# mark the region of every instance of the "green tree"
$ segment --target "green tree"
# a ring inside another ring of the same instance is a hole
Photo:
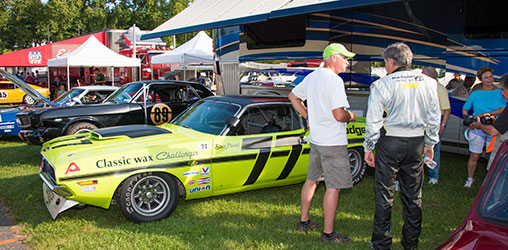
[[[7,50],[7,42],[8,33],[7,35],[8,21],[9,16],[8,9],[8,3],[11,1],[6,0],[4,1],[0,1],[0,53],[10,52],[9,51],[11,50]]]
[[[108,29],[127,29],[135,23],[141,30],[152,30],[172,17],[187,7],[191,1],[187,0],[128,0],[124,1],[112,0],[48,0],[44,5],[38,0],[0,0],[0,53],[3,53],[30,47],[46,42],[53,42],[71,38],[80,35]],[[191,38],[191,34],[177,36],[177,46]],[[172,43],[171,37],[164,38],[168,44]]]
[[[79,27],[81,23],[78,21],[80,17],[80,12],[83,8],[83,1],[77,0],[49,0],[45,6],[45,11],[44,9],[46,27],[41,28],[46,32],[46,35],[49,31],[50,42],[58,41],[66,39],[77,36]]]
[[[1,6],[2,10],[2,19],[6,20],[1,24],[2,34],[1,50],[4,51],[19,49],[30,47],[35,43],[36,44],[40,42],[40,38],[37,34],[37,30],[36,29],[43,13],[36,11],[42,9],[43,5],[40,1],[26,0],[9,0],[7,1],[3,1]]]

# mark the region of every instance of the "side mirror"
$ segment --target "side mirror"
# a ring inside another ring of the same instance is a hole
[[[232,127],[236,127],[239,124],[240,120],[240,119],[231,115],[227,117],[226,122],[227,125]]]

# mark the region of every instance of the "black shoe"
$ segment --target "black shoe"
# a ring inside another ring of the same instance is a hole
[[[297,225],[297,229],[300,231],[308,232],[306,231],[317,228],[320,226],[319,224],[309,220],[305,223],[301,222]]]
[[[341,235],[333,231],[331,235],[332,236],[327,236],[323,233],[322,233],[320,240],[324,242],[339,243],[345,243],[349,241],[350,239],[350,237]]]

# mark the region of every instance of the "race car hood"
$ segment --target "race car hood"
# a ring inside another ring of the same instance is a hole
[[[156,168],[163,165],[171,164],[177,157],[179,161],[186,160],[190,161],[195,157],[202,154],[198,150],[198,143],[211,136],[200,132],[170,124],[166,124],[160,127],[145,125],[134,125],[113,127],[96,130],[88,134],[84,134],[60,137],[44,143],[41,154],[53,167],[55,171],[55,181],[58,183],[65,180],[85,178],[97,175],[112,174],[118,172],[133,171],[133,169]],[[157,141],[153,139],[156,134]]]
[[[25,106],[14,106],[10,107],[6,107],[0,108],[0,114],[4,114],[17,113],[21,110],[25,109],[27,107]]]
[[[0,75],[1,75],[6,79],[10,81],[14,84],[20,88],[28,95],[37,103],[41,103],[49,105],[53,105],[53,103],[43,96],[37,91],[21,80],[4,70],[0,69]]]

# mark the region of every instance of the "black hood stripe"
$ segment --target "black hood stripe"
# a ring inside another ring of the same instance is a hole
[[[49,147],[50,146],[56,143],[60,143],[62,142],[76,140],[85,138],[89,136],[90,135],[83,135],[81,136],[77,136],[72,138],[64,139],[60,139],[56,141],[52,141],[48,142]]]
[[[93,143],[89,140],[81,140],[80,142],[74,143],[62,144],[51,147],[51,149],[59,148],[60,147],[73,146],[80,145],[91,144]]]

